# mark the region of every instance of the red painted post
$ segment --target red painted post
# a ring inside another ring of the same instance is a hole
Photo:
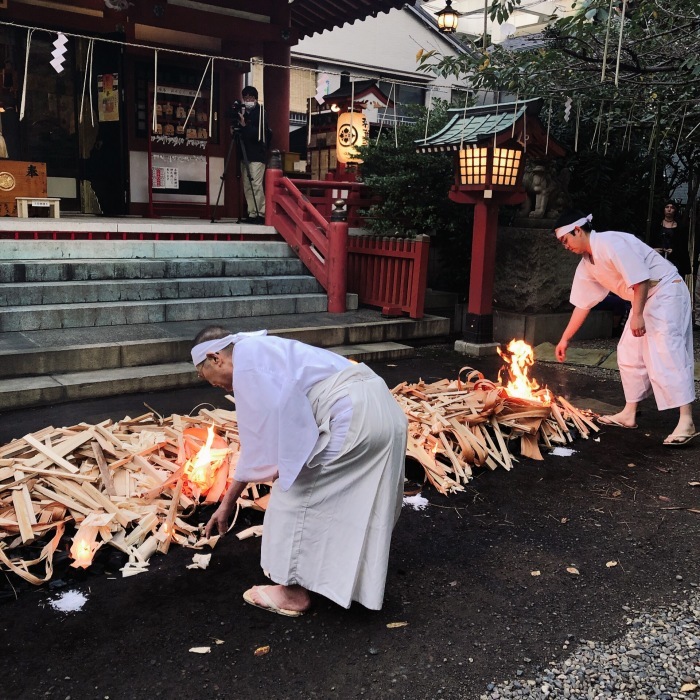
[[[483,198],[475,203],[470,281],[468,304],[468,313],[482,316],[491,314],[495,268],[496,244],[496,239],[498,216],[498,204]]]
[[[335,200],[334,209],[331,215],[328,234],[329,240],[327,263],[327,277],[328,313],[344,313],[346,309],[348,232],[347,213],[344,207],[344,200]]]
[[[422,318],[424,314],[425,295],[427,283],[430,238],[426,235],[420,235],[415,238],[415,256],[413,262],[413,269],[409,315],[411,318],[418,319]]]
[[[275,148],[271,153],[271,157],[265,172],[265,184],[264,188],[265,200],[265,224],[269,226],[273,225],[274,204],[273,203],[278,181],[283,177],[282,163],[280,151]]]

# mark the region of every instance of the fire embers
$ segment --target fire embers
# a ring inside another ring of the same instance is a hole
[[[182,453],[179,462],[184,463],[183,470],[183,492],[197,500],[204,496],[206,502],[211,503],[219,501],[225,489],[231,465],[230,457],[232,453],[226,440],[215,433],[213,426],[209,426],[208,430],[202,427],[191,427],[183,430]]]
[[[528,377],[529,369],[534,363],[534,353],[532,347],[524,341],[512,339],[504,352],[498,347],[498,353],[508,365],[499,372],[499,381],[505,388],[508,395],[514,397],[549,405],[553,399],[550,393],[546,388],[541,388],[535,379]],[[507,370],[509,381],[504,383],[503,374]]]

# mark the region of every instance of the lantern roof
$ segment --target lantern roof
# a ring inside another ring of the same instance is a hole
[[[451,151],[458,151],[465,147],[472,147],[492,145],[501,146],[509,142],[519,143],[528,154],[536,158],[561,157],[565,155],[565,148],[548,134],[538,118],[542,105],[542,99],[533,99],[467,108],[453,108],[447,111],[452,115],[449,122],[439,131],[431,136],[416,141],[416,150],[420,153],[433,153]]]

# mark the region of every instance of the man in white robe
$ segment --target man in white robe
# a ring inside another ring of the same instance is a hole
[[[296,341],[266,335],[266,331],[232,334],[214,325],[201,331],[195,339],[191,357],[200,377],[214,385],[234,392],[241,449],[233,480],[219,506],[206,527],[207,536],[225,533],[236,503],[247,484],[275,480],[264,521],[261,561],[262,568],[277,585],[255,586],[243,594],[245,602],[286,616],[299,616],[311,605],[310,591],[318,593],[347,608],[353,600],[373,610],[382,608],[391,536],[402,505],[407,428],[407,420],[384,381],[363,364],[355,364],[337,354]]]
[[[562,215],[556,225],[555,233],[560,243],[582,257],[575,274],[570,299],[575,308],[555,350],[558,361],[564,361],[569,343],[584,322],[590,310],[612,292],[633,304],[617,349],[617,359],[626,402],[621,412],[599,418],[602,424],[635,429],[638,403],[653,393],[659,410],[679,408],[679,423],[662,444],[675,447],[688,444],[696,435],[691,405],[695,398],[691,303],[687,287],[672,264],[632,234],[614,231],[596,232],[589,226],[592,216],[584,217],[580,211]]]

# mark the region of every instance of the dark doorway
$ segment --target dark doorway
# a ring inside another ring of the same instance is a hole
[[[95,197],[99,208],[96,212],[108,216],[120,216],[127,212],[127,194],[126,159],[124,133],[127,120],[122,97],[124,92],[123,58],[121,45],[95,41],[93,50],[92,73],[94,103],[94,125],[91,130],[85,120],[91,121],[89,114],[83,114],[83,127],[81,131],[81,177],[84,181],[84,190]],[[123,35],[113,35],[106,37],[116,40],[124,40]]]

